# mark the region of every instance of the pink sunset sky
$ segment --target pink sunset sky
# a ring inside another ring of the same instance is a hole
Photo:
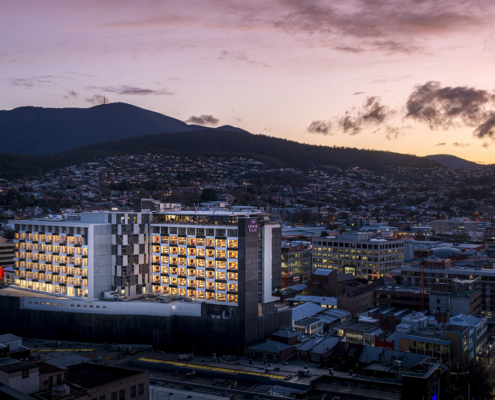
[[[421,155],[445,153],[484,163],[495,163],[495,2],[480,0],[383,1],[379,0],[314,1],[304,0],[207,0],[147,1],[143,0],[17,1],[0,0],[0,109],[8,110],[25,105],[48,107],[89,107],[98,103],[104,95],[112,102],[125,102],[187,121],[202,121],[210,126],[230,124],[252,132],[315,144],[369,148]]]

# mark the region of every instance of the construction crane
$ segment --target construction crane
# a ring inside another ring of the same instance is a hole
[[[423,311],[424,309],[424,300],[425,294],[424,279],[424,275],[425,261],[423,260],[420,264],[420,311]]]

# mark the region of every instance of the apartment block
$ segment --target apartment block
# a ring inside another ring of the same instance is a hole
[[[357,278],[364,279],[370,282],[377,280],[398,265],[403,263],[404,255],[404,241],[395,239],[391,240],[385,239],[373,239],[371,233],[355,233],[351,234],[342,234],[334,237],[318,238],[313,238],[313,269],[320,268],[326,268],[337,269],[338,271],[353,274]]]

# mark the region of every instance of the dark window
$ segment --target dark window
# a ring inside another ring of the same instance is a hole
[[[132,386],[130,390],[130,392],[131,394],[130,393],[131,398],[137,397],[136,396],[136,386]]]
[[[61,383],[62,381],[62,376],[63,375],[59,374],[57,376],[57,383]]]
[[[138,385],[138,395],[140,395],[144,394],[144,384],[142,383]]]
[[[112,394],[111,392],[111,400],[117,400],[117,392],[113,392]]]
[[[125,400],[125,389],[123,389],[119,391],[119,400]]]
[[[49,379],[49,388],[53,387],[53,376],[50,376]]]
[[[99,400],[106,400],[106,396],[104,395],[103,395],[99,397]]]
[[[23,370],[22,373],[22,379],[28,378],[29,376],[29,369],[25,369],[27,370]]]

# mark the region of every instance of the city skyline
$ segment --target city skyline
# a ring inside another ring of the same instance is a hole
[[[495,50],[495,37],[490,23],[495,7],[488,1],[447,2],[417,1],[351,1],[342,5],[335,2],[299,1],[249,2],[193,0],[143,3],[106,1],[68,2],[0,2],[0,26],[6,39],[0,47],[1,90],[0,109],[7,110],[26,105],[49,107],[88,107],[101,103],[103,95],[111,102],[126,102],[186,121],[208,126],[233,125],[257,134],[263,134],[314,144],[369,148],[421,155],[448,153],[476,162],[495,163],[491,150],[495,133],[495,85],[489,77]]]

